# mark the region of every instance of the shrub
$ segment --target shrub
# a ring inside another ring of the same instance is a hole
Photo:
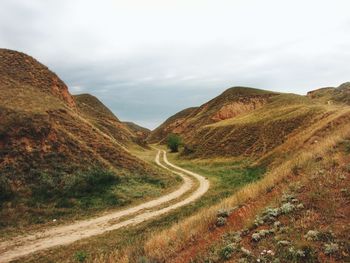
[[[227,220],[226,218],[222,217],[218,217],[216,223],[216,225],[220,227],[220,226],[224,226],[226,224]]]
[[[327,255],[329,255],[337,253],[339,251],[339,247],[338,244],[334,243],[329,243],[331,244],[325,244],[324,253]]]
[[[291,212],[295,209],[295,206],[292,204],[288,202],[284,204],[283,204],[280,209],[282,210],[280,211],[284,214],[287,214]]]
[[[60,176],[50,175],[44,172],[40,172],[35,176],[37,177],[34,184],[31,187],[34,199],[35,198],[44,199],[44,200],[52,198],[58,195],[59,191],[58,187],[60,183],[59,180],[60,180]]]
[[[63,199],[73,197],[83,197],[92,194],[105,192],[109,186],[120,182],[121,178],[112,172],[101,168],[93,168],[84,172],[80,172],[70,175],[54,172],[50,173],[41,172],[37,173],[35,183],[31,187],[33,198],[42,200],[63,198],[61,203],[57,205],[59,206],[65,207],[67,202]]]
[[[183,154],[188,155],[193,153],[196,151],[191,147],[193,146],[185,145],[184,146]]]
[[[344,148],[346,153],[350,154],[350,140],[345,140],[344,143]]]
[[[320,235],[319,231],[313,230],[309,230],[305,236],[304,236],[307,240],[312,241],[316,241],[318,240]]]
[[[224,260],[226,260],[230,259],[232,255],[236,248],[234,245],[235,244],[230,244],[221,249],[220,253],[220,257]]]
[[[86,261],[88,255],[87,254],[85,251],[77,251],[74,255],[75,260],[79,262],[85,262],[85,259]]]
[[[168,148],[172,151],[170,152],[178,152],[178,149],[181,144],[181,140],[180,136],[179,136],[175,134],[170,134],[167,139],[167,144]]]
[[[66,181],[64,187],[64,191],[67,196],[77,197],[92,193],[103,192],[107,186],[120,182],[120,177],[116,175],[110,171],[98,168],[94,168],[86,172],[80,172],[72,176],[69,176]]]
[[[13,196],[13,193],[9,182],[7,178],[1,175],[0,176],[0,204],[9,199]]]

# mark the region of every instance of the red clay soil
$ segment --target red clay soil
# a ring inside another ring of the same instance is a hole
[[[220,239],[224,233],[232,231],[236,231],[240,230],[245,227],[245,222],[247,222],[247,218],[253,218],[257,213],[261,209],[265,207],[269,203],[273,202],[277,196],[281,195],[285,185],[285,183],[282,183],[276,186],[270,191],[256,199],[248,201],[245,205],[233,211],[227,219],[226,225],[222,227],[211,226],[209,231],[202,234],[201,239],[197,238],[182,251],[178,251],[176,257],[169,260],[168,262],[175,263],[180,263],[189,262],[202,252],[206,253],[211,245]],[[290,176],[290,178],[286,178],[285,182],[289,182],[296,178],[295,176]]]

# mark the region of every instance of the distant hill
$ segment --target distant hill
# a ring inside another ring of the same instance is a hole
[[[335,114],[342,109],[342,104],[347,104],[350,97],[348,84],[344,84],[337,88],[328,88],[311,92],[306,96],[273,92],[243,87],[234,87],[227,90],[220,95],[199,107],[186,109],[172,116],[150,134],[148,141],[154,143],[158,142],[164,143],[167,136],[171,133],[179,134],[183,139],[185,147],[183,154],[193,158],[226,157],[248,156],[257,159],[267,156],[277,147],[285,143],[288,139],[301,132],[311,125],[325,120],[330,114]]]
[[[327,87],[314,90],[307,93],[307,96],[313,99],[317,99],[321,101],[327,102],[328,104],[337,103],[335,104],[343,103],[349,105],[350,105],[350,82],[347,82],[340,85],[340,86],[336,88],[332,87]]]
[[[242,87],[235,87],[227,90],[220,95],[199,107],[186,109],[178,113],[171,117],[164,123],[153,131],[149,137],[149,142],[164,142],[164,140],[169,133],[179,133],[186,139],[190,139],[197,130],[203,126],[240,115],[262,107],[270,97],[277,95],[278,94],[272,92]]]
[[[127,126],[130,131],[131,131],[137,136],[143,139],[144,140],[148,137],[151,131],[151,130],[148,129],[140,126],[132,122],[123,122],[123,124]]]

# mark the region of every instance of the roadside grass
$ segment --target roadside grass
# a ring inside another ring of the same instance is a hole
[[[152,176],[141,174],[133,174],[128,176],[124,174],[120,176],[113,171],[96,167],[84,172],[79,172],[69,175],[58,175],[43,173],[37,174],[35,182],[28,186],[29,192],[20,194],[11,193],[8,191],[1,194],[2,200],[0,214],[0,232],[3,237],[17,234],[20,232],[42,227],[45,225],[55,225],[69,221],[88,217],[100,212],[135,205],[160,196],[176,188],[180,181],[172,177]],[[5,183],[2,188],[7,189]]]
[[[262,179],[247,185],[228,198],[224,200],[217,205],[201,210],[193,216],[187,218],[179,223],[174,225],[170,228],[156,234],[145,243],[145,253],[149,258],[158,262],[162,262],[172,257],[176,256],[177,252],[186,249],[187,245],[207,231],[215,223],[216,214],[219,209],[229,209],[243,204],[249,200],[253,200],[264,194],[281,182],[291,174],[294,167],[302,167],[308,164],[313,158],[324,155],[327,151],[349,136],[350,125],[345,125],[335,131],[318,144],[291,155],[288,159],[266,173]]]
[[[266,171],[266,167],[256,166],[249,166],[249,160],[221,159],[185,160],[179,158],[179,153],[176,154],[168,154],[168,159],[173,162],[182,167],[200,174],[208,178],[211,183],[211,188],[208,194],[214,198],[226,198],[243,186],[254,181],[261,179]]]
[[[143,259],[147,260],[146,254],[144,248],[145,242],[158,232],[166,229],[210,206],[216,204],[237,191],[247,184],[262,178],[265,169],[258,167],[250,168],[247,162],[242,161],[238,162],[229,160],[203,161],[193,164],[189,161],[181,161],[177,158],[178,154],[172,154],[168,153],[168,159],[176,164],[205,176],[210,180],[211,186],[206,194],[199,200],[180,209],[178,209],[151,221],[142,223],[136,226],[125,228],[98,236],[90,238],[86,241],[78,241],[64,248],[58,248],[50,250],[46,253],[41,252],[36,255],[28,257],[24,262],[45,262],[50,261],[74,262],[74,256],[77,251],[86,251],[89,255],[85,262],[125,262],[122,260],[130,260],[130,262],[139,262]],[[155,150],[145,150],[140,147],[131,151],[139,157],[142,155],[144,160],[154,163]],[[155,147],[165,149],[158,145]]]
[[[348,216],[350,211],[348,206],[350,178],[346,166],[350,159],[345,147],[347,138],[325,151],[326,155],[321,158],[315,158],[309,161],[306,166],[302,167],[302,173],[274,195],[276,199],[271,201],[266,200],[262,203],[263,209],[257,214],[251,214],[243,228],[239,228],[234,224],[227,226],[223,235],[221,235],[204,249],[193,254],[193,261],[198,262],[223,262],[227,260],[234,262],[245,259],[253,261],[268,262],[278,261],[289,262],[348,262],[350,258],[349,253],[349,220]],[[262,219],[268,208],[273,209],[293,199],[294,209],[287,214],[267,219],[257,226],[257,218]],[[252,236],[261,233],[262,228],[271,231],[268,235],[261,237],[257,240],[252,240]],[[232,253],[221,255],[226,248],[232,248]],[[250,254],[244,254],[240,249],[242,245]],[[230,239],[230,235],[234,237],[239,233],[239,238]],[[281,198],[281,191],[284,193]]]

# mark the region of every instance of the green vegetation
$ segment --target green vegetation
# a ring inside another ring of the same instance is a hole
[[[179,159],[179,153],[167,155],[170,161],[187,169],[200,173],[205,176],[207,176],[211,183],[210,189],[202,198],[191,204],[182,208],[150,221],[142,223],[134,227],[122,229],[91,238],[89,242],[77,242],[68,248],[63,248],[55,249],[56,253],[50,253],[49,260],[58,261],[68,257],[72,257],[76,251],[87,251],[89,254],[89,262],[97,258],[97,262],[105,262],[112,254],[115,261],[118,262],[118,257],[121,256],[118,251],[126,249],[129,251],[128,256],[131,262],[140,262],[140,260],[149,260],[145,257],[144,244],[154,233],[158,233],[177,222],[197,213],[203,209],[219,202],[237,191],[248,183],[258,180],[262,177],[265,171],[265,167],[250,167],[248,162],[227,161],[215,160],[210,161],[206,160],[196,162]],[[143,150],[137,153],[135,149],[134,154],[141,155],[145,160],[153,161],[155,152]],[[40,258],[34,256],[28,259],[28,262],[34,262]]]
[[[173,183],[174,178],[159,175],[133,174],[124,174],[118,175],[113,171],[104,169],[100,167],[95,167],[85,171],[81,171],[71,174],[65,174],[61,169],[52,173],[35,171],[31,173],[32,183],[28,184],[26,188],[13,193],[6,177],[0,177],[0,198],[2,206],[0,213],[0,229],[5,232],[7,227],[14,227],[18,228],[50,222],[54,219],[60,219],[79,218],[101,210],[125,206],[145,201],[145,199],[155,198],[161,195],[170,188],[177,185]]]
[[[181,137],[178,135],[174,134],[170,134],[167,138],[167,145],[170,150],[172,151],[170,152],[178,152],[178,150],[181,144]]]
[[[87,254],[85,251],[79,251],[75,253],[74,257],[76,261],[81,262],[85,262],[85,259],[86,261],[88,255]]]
[[[169,159],[173,162],[188,170],[196,172],[202,175],[207,177],[211,182],[211,187],[208,194],[210,196],[215,200],[230,196],[233,193],[243,186],[254,181],[258,180],[262,177],[266,170],[264,167],[257,166],[252,168],[247,161],[240,161],[218,160],[187,160],[179,159],[175,156],[169,155]]]
[[[13,194],[12,190],[8,181],[6,177],[1,176],[0,179],[0,208],[2,204],[2,203],[10,199],[13,195]]]
[[[345,140],[343,141],[344,147],[344,149],[347,154],[350,154],[350,140]]]

